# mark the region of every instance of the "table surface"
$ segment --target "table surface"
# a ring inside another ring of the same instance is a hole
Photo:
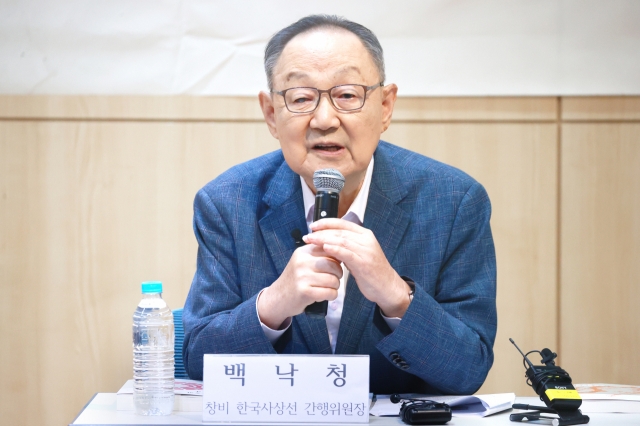
[[[201,412],[177,412],[169,416],[150,417],[137,415],[132,411],[116,411],[116,393],[98,393],[91,399],[71,425],[115,425],[119,426],[130,425],[210,425],[214,423],[203,423]],[[513,422],[509,421],[509,414],[521,410],[510,410],[483,418],[475,417],[454,417],[446,425],[457,426],[482,425],[488,426],[501,425],[518,426],[516,425],[550,424],[549,420],[545,423]],[[591,419],[589,425],[596,426],[600,425],[635,426],[640,425],[640,414],[604,413],[587,413]],[[403,425],[402,421],[397,417],[380,417],[370,416],[369,424],[381,426],[386,425]],[[540,401],[536,398],[517,398],[516,403],[539,405]],[[327,424],[311,423],[285,423],[289,426],[302,425],[308,426],[312,425],[319,426]],[[248,423],[248,425],[256,426],[256,423]]]

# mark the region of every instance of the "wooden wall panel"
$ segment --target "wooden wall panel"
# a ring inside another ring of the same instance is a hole
[[[33,157],[36,151],[25,144],[9,145],[10,132],[0,123],[0,292],[0,330],[2,337],[0,348],[0,411],[4,424],[36,424],[44,418],[26,410],[29,402],[35,399],[39,402],[38,394],[42,368],[39,357],[42,344],[37,339],[46,332],[41,313],[35,309],[42,285],[35,279],[40,270],[30,260],[36,258],[35,249],[21,243],[23,232],[28,228],[41,235],[42,223],[30,222],[28,213],[29,205],[28,193],[33,189],[33,183],[29,178],[28,169],[23,159],[29,156],[29,151]],[[34,129],[24,129],[20,136],[28,133],[35,134]],[[56,414],[62,411],[56,408]]]
[[[561,316],[560,351],[562,364],[577,382],[602,382],[640,385],[640,365],[637,360],[640,349],[640,167],[640,123],[619,123],[587,124],[565,124],[562,131],[561,224]]]
[[[256,97],[172,96],[46,96],[5,95],[0,97],[0,118],[9,119],[84,120],[136,120],[163,121],[170,120],[193,121],[262,121],[263,116]]]
[[[10,343],[3,339],[0,372],[2,383],[1,411],[3,424],[67,424],[95,392],[115,392],[131,375],[131,316],[140,297],[140,281],[152,279],[162,280],[165,285],[165,297],[170,307],[182,307],[195,269],[196,245],[191,226],[193,197],[198,189],[229,166],[278,148],[263,123],[28,122],[0,122],[0,226],[2,286],[2,329]]]
[[[463,123],[441,124],[393,124],[383,137],[393,142],[464,170],[484,185],[492,201],[492,229],[495,241],[498,270],[498,333],[495,345],[495,362],[481,393],[516,392],[521,395],[533,394],[524,381],[524,371],[519,354],[507,340],[510,336],[523,348],[555,347],[557,343],[556,306],[557,278],[556,274],[557,198],[557,132],[555,124],[485,124]],[[544,303],[540,303],[539,295],[544,295]]]
[[[532,122],[555,121],[557,117],[557,98],[553,97],[464,97],[434,97],[408,98],[400,97],[394,109],[393,120],[398,121],[412,121],[416,122],[433,121],[473,121],[492,122],[507,121]]]
[[[640,121],[640,97],[636,96],[616,96],[610,97],[595,96],[591,97],[562,97],[562,110],[561,112],[563,121],[588,121],[592,122],[609,121]]]

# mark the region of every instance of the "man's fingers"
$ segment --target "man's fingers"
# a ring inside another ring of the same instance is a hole
[[[338,295],[337,289],[330,288],[326,287],[310,287],[310,293],[311,293],[310,297],[314,302],[331,301],[336,299]]]
[[[356,251],[360,251],[367,245],[360,234],[356,234],[345,231],[326,230],[324,231],[319,231],[305,236],[305,242],[309,245],[315,245],[321,247],[327,244],[344,247]]]
[[[359,233],[366,229],[347,220],[332,218],[326,218],[313,222],[310,226],[311,230],[314,232],[327,229],[339,229]]]
[[[337,298],[340,282],[338,278],[331,274],[315,274],[313,283],[311,282],[306,292],[308,297],[312,300],[316,302],[327,300],[334,300]]]
[[[314,266],[316,271],[319,272],[329,273],[335,276],[337,278],[341,280],[343,273],[341,262],[332,257],[322,257],[317,259]]]
[[[364,244],[360,241],[353,239],[343,237],[345,236],[330,234],[332,233],[328,233],[320,235],[309,238],[310,244],[315,244],[322,247],[327,244],[335,246],[339,246],[354,251],[358,251],[362,250]]]
[[[323,247],[328,254],[332,255],[341,260],[349,267],[350,265],[353,266],[353,262],[362,258],[353,251],[338,245],[325,244]]]
[[[340,261],[327,254],[321,246],[309,244],[296,249],[287,267],[289,273],[287,295],[298,294],[298,299],[305,306],[314,302],[318,302],[328,300],[336,300],[341,279],[343,275],[343,269]]]
[[[315,274],[313,281],[309,281],[309,288],[327,288],[335,290],[339,288],[340,284],[340,280],[335,275],[331,274]]]

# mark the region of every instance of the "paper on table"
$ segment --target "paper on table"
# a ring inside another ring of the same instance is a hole
[[[583,413],[640,413],[640,386],[613,384],[599,384],[575,384],[574,386],[580,395],[583,401],[580,408]]]
[[[606,384],[598,383],[596,384],[575,384],[574,386],[584,401],[585,400],[615,400],[636,401],[640,402],[640,386],[613,384]]]
[[[174,388],[174,393],[177,395],[203,395],[203,383],[202,381],[186,379],[175,379]]]
[[[509,409],[515,401],[515,393],[503,393],[501,394],[475,395],[467,396],[436,396],[414,395],[409,397],[416,399],[426,399],[442,403],[446,403],[450,405],[453,416],[472,416],[483,417]],[[395,404],[391,403],[388,395],[377,395],[375,404],[370,410],[370,414],[376,416],[398,416],[401,404]]]

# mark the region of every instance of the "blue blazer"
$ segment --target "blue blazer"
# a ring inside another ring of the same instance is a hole
[[[353,276],[349,278],[336,348],[336,354],[370,354],[370,391],[381,394],[419,392],[423,393],[472,394],[481,386],[493,362],[493,345],[497,328],[495,252],[490,227],[490,203],[484,188],[469,176],[456,169],[415,153],[381,141],[374,155],[374,169],[363,226],[372,230],[391,264],[399,274],[413,279],[416,284],[415,296],[399,325],[392,333],[376,305],[363,297]],[[198,191],[194,205],[194,231],[199,244],[196,273],[183,311],[185,334],[183,353],[185,366],[191,378],[202,379],[203,353],[277,354],[332,354],[325,319],[312,319],[304,314],[294,317],[291,326],[273,347],[265,335],[256,312],[256,295],[280,276],[296,247],[291,230],[307,230],[300,178],[288,166],[280,150],[233,167]]]

